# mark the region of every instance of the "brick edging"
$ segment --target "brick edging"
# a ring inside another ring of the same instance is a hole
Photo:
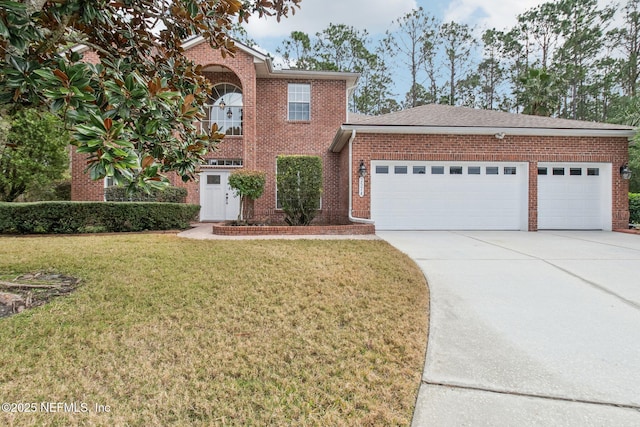
[[[629,234],[640,234],[640,230],[636,229],[615,229],[612,231],[617,232]]]
[[[375,234],[375,226],[371,224],[324,225],[298,226],[233,226],[222,223],[217,223],[212,225],[212,234],[218,235],[235,236],[275,235],[362,235]]]

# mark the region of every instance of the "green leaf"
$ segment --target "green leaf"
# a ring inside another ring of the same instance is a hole
[[[22,3],[12,1],[8,0],[0,0],[0,8],[1,8],[15,12],[24,13],[26,12],[26,5]]]
[[[10,36],[9,30],[8,29],[1,18],[0,16],[0,36],[7,38]]]
[[[65,103],[64,99],[55,99],[51,105],[51,109],[53,112],[57,112],[62,109],[65,105]]]

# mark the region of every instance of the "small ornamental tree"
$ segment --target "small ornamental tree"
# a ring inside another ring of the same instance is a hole
[[[278,206],[286,213],[285,221],[290,225],[309,225],[316,215],[320,207],[320,199],[322,191],[322,164],[320,156],[278,156],[277,161],[277,188]]]
[[[240,209],[238,221],[248,221],[253,218],[254,210],[254,201],[262,196],[265,187],[266,177],[265,172],[240,169],[230,174],[228,181],[229,185],[236,195],[240,197]]]

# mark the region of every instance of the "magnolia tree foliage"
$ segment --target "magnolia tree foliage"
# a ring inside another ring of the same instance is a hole
[[[253,206],[255,200],[262,196],[265,187],[266,175],[264,172],[241,169],[230,174],[229,179],[229,185],[236,195],[240,197],[240,204],[239,221],[248,220],[252,219],[253,215]]]
[[[112,176],[116,182],[133,182],[143,186],[154,186],[166,181],[162,173],[175,170],[185,181],[194,178],[197,166],[222,137],[215,125],[207,132],[199,132],[194,122],[203,117],[203,107],[210,91],[210,83],[201,75],[201,69],[185,57],[180,43],[189,37],[202,36],[224,56],[235,52],[235,48],[228,35],[238,22],[246,22],[251,15],[283,17],[294,12],[301,0],[174,0],[107,0],[95,1],[73,0],[48,1],[40,0],[0,0],[0,115],[27,106],[47,107],[63,117],[74,138],[79,152],[89,154],[88,170],[92,179]],[[99,57],[99,64],[88,63],[78,48],[80,44]]]

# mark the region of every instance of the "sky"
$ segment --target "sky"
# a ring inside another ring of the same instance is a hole
[[[258,42],[259,46],[273,54],[281,41],[293,31],[302,31],[310,35],[323,30],[331,23],[351,25],[361,30],[366,29],[373,38],[391,28],[391,22],[417,8],[422,7],[429,13],[444,22],[454,21],[476,27],[480,30],[491,28],[502,30],[513,26],[516,22],[516,15],[545,2],[545,0],[302,0],[300,9],[296,14],[277,23],[275,19],[252,19],[247,28],[249,35]],[[600,4],[610,3],[606,0],[599,0]]]
[[[468,25],[475,29],[476,39],[480,38],[483,31],[492,28],[503,30],[512,28],[517,22],[518,15],[539,5],[552,0],[302,0],[300,9],[292,16],[282,19],[279,24],[275,19],[264,19],[252,18],[246,28],[249,36],[259,43],[256,47],[273,55],[275,64],[281,63],[275,50],[292,31],[302,31],[312,36],[328,27],[329,23],[350,25],[360,30],[367,30],[372,40],[377,40],[388,30],[393,30],[392,22],[419,7],[442,22],[455,22]],[[394,76],[394,93],[399,94],[404,93],[410,84],[406,72]],[[600,7],[609,6],[612,0],[597,0]],[[623,4],[627,0],[617,0]]]
[[[247,32],[263,48],[273,53],[282,39],[287,37],[292,31],[302,31],[310,35],[323,30],[328,27],[330,23],[351,25],[361,30],[366,29],[373,38],[391,28],[391,22],[420,7],[444,22],[454,21],[482,28],[504,29],[515,24],[517,15],[537,5],[545,2],[545,0],[380,0],[302,0],[301,7],[294,16],[283,19],[278,23],[275,19],[252,19],[247,27]]]

